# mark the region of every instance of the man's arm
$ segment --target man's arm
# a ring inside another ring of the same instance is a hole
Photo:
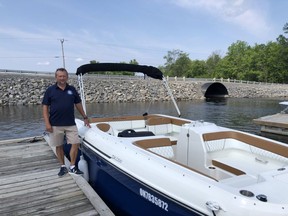
[[[53,132],[52,127],[49,120],[49,107],[47,105],[43,105],[43,116],[45,124],[46,130],[48,132]]]
[[[82,116],[84,120],[85,126],[91,127],[90,126],[89,121],[87,116],[86,113],[85,113],[81,102],[76,104],[75,105],[78,111]]]

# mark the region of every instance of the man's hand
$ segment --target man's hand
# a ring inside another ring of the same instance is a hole
[[[50,125],[46,125],[46,131],[50,133],[54,132],[53,131],[53,129],[51,125],[49,124]]]
[[[85,119],[84,120],[84,125],[90,128],[91,128],[89,121],[89,119],[87,118]]]

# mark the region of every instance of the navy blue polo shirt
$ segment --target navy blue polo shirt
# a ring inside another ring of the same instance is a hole
[[[80,103],[81,99],[78,93],[74,87],[67,84],[65,89],[63,90],[57,86],[57,83],[47,88],[43,99],[42,104],[45,105],[49,106],[49,116],[50,124],[53,126],[70,126],[75,125],[74,106],[74,104]]]

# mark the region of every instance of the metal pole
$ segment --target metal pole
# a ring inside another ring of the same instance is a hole
[[[60,39],[62,51],[62,56],[63,64],[63,68],[65,68],[65,62],[64,49],[64,45],[63,45],[65,40],[64,39]]]

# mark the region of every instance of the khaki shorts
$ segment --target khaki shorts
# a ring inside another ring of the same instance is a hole
[[[73,126],[52,126],[53,130],[53,132],[51,133],[49,133],[49,142],[50,146],[57,147],[55,146],[60,146],[64,144],[64,137],[66,134],[67,144],[80,144],[80,140],[78,135],[78,131],[76,125]]]

